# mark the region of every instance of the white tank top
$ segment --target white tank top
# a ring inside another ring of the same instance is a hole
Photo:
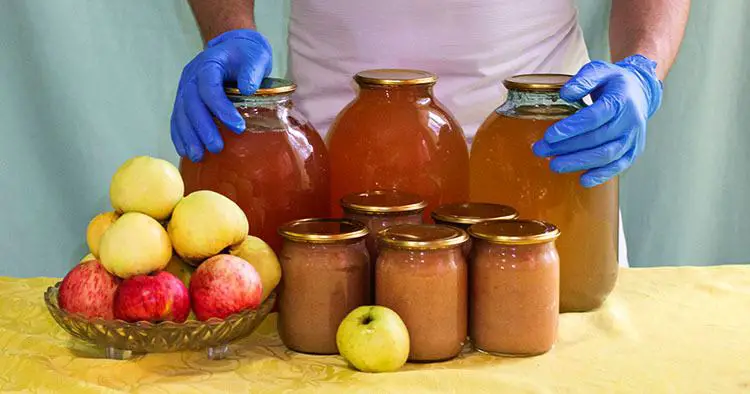
[[[414,68],[435,72],[439,78],[435,88],[435,95],[457,119],[470,144],[478,127],[487,116],[506,99],[501,81],[514,74],[541,72],[574,74],[589,60],[581,29],[578,24],[574,0],[292,0],[289,30],[289,76],[297,82],[297,105],[323,136],[339,111],[354,98],[357,91],[351,77],[359,71],[374,68]],[[627,266],[627,252],[620,219],[620,265]]]
[[[485,117],[505,100],[502,79],[518,73],[543,72],[574,73],[589,60],[573,0],[292,0],[289,32],[289,75],[298,83],[298,103],[302,111],[324,136],[333,118],[354,96],[356,91],[350,78],[358,71],[373,68],[418,68],[436,73],[439,79],[435,89],[436,96],[458,120],[469,141]]]

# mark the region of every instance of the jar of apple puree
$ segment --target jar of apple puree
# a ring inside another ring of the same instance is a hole
[[[499,220],[509,220],[518,218],[519,214],[515,208],[506,205],[490,203],[469,202],[462,203],[446,204],[439,207],[432,212],[431,216],[434,222],[438,224],[448,225],[467,230],[471,225],[486,221]],[[464,257],[468,259],[472,246],[472,241],[470,238],[463,246]]]
[[[283,224],[278,231],[284,240],[279,258],[282,270],[278,296],[279,308],[278,329],[281,340],[289,349],[303,353],[320,354],[337,354],[336,333],[340,323],[348,313],[357,307],[371,303],[371,273],[369,256],[365,244],[365,239],[369,232],[362,223],[344,219],[304,219]]]
[[[422,217],[423,211],[427,204],[423,198],[417,195],[393,189],[391,190],[375,190],[349,194],[343,197],[340,202],[345,217],[360,221],[366,225],[370,231],[367,241],[368,251],[373,262],[377,259],[377,233],[386,228],[399,224],[422,224]]]
[[[460,246],[469,239],[465,231],[451,226],[402,224],[390,227],[380,232],[378,236],[380,251],[376,266],[376,303],[394,310],[403,320],[409,332],[410,342],[409,360],[419,362],[441,361],[455,357],[460,353],[467,338],[467,266]]]
[[[470,313],[470,335],[476,349],[488,353],[507,356],[529,356],[543,354],[551,349],[556,340],[558,326],[560,277],[559,272],[560,259],[554,243],[561,233],[554,225],[539,221],[526,220],[484,222],[471,226],[468,231],[475,241],[471,264],[470,295],[472,302]]]

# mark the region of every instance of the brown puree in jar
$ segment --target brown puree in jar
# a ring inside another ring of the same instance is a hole
[[[472,225],[480,222],[496,220],[509,220],[518,218],[518,211],[512,207],[500,204],[475,202],[446,204],[439,207],[432,212],[431,216],[435,223],[453,226],[466,230]],[[468,258],[472,247],[472,241],[470,238],[463,246],[464,257]]]
[[[362,223],[341,219],[305,219],[288,223],[280,227],[279,232],[284,239],[280,257],[282,272],[278,300],[279,304],[278,329],[281,340],[288,348],[299,352],[317,354],[337,354],[336,333],[339,325],[346,315],[357,307],[369,304],[371,299],[371,277],[370,262],[365,243],[368,230]]]
[[[394,310],[403,320],[409,332],[410,340],[409,360],[424,362],[445,360],[455,357],[461,352],[467,336],[467,266],[460,247],[469,238],[463,230],[447,226],[435,225],[406,225],[392,226],[379,234],[380,253],[376,267],[376,303]]]
[[[561,232],[553,225],[539,221],[523,220],[484,222],[470,227],[468,231],[476,239],[471,266],[471,290],[470,335],[475,346],[479,351],[508,356],[528,356],[541,354],[550,350],[556,341],[558,325],[559,307],[559,257],[554,243]]]
[[[360,221],[366,225],[370,231],[367,241],[368,250],[372,261],[377,260],[377,233],[384,229],[397,224],[421,224],[423,211],[427,204],[423,198],[415,194],[390,189],[392,190],[375,190],[349,194],[343,197],[340,203],[346,217]]]

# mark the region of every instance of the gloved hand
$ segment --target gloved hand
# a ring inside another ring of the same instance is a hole
[[[242,95],[251,95],[257,89],[264,77],[268,76],[272,69],[272,49],[266,38],[257,31],[246,29],[239,29],[226,32],[209,41],[206,48],[184,67],[178,87],[171,120],[171,138],[178,154],[195,162],[202,160],[205,149],[213,153],[219,153],[223,148],[223,141],[212,118],[212,114],[233,131],[239,134],[245,129],[245,121],[226,96],[224,86],[224,81],[236,81]]]
[[[656,63],[640,55],[634,55],[614,64],[600,61],[590,62],[563,86],[560,92],[562,99],[571,102],[582,100],[586,95],[592,94],[593,104],[554,124],[545,133],[544,138],[533,145],[534,154],[541,157],[554,157],[549,165],[554,172],[563,173],[587,170],[581,177],[580,182],[585,187],[592,187],[603,183],[630,167],[636,158],[645,149],[647,120],[660,108],[663,89],[662,83],[655,74]]]

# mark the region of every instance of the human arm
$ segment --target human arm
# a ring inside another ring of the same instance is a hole
[[[553,171],[564,173],[582,171],[581,183],[588,188],[603,183],[627,169],[645,149],[647,120],[660,108],[663,87],[662,83],[675,59],[683,37],[691,0],[613,0],[610,22],[610,44],[613,63],[594,61],[584,66],[561,90],[562,98],[569,101],[577,101],[590,94],[594,101],[592,105],[555,124],[547,130],[544,139],[534,144],[534,152],[540,157],[555,157],[550,164]]]
[[[212,117],[217,118],[235,133],[242,133],[245,128],[245,121],[224,93],[225,82],[235,82],[243,95],[251,95],[259,86],[262,80],[269,75],[272,69],[272,50],[270,44],[262,34],[254,30],[253,0],[189,0],[206,47],[183,70],[178,87],[171,119],[171,138],[178,154],[195,162],[202,160],[206,150],[213,153],[219,153],[225,146]]]
[[[256,25],[254,19],[254,0],[189,0],[188,2],[201,33],[204,43],[225,32],[238,29],[249,29],[256,30]]]
[[[656,62],[656,73],[660,80],[664,80],[676,57],[683,38],[688,18],[691,0],[613,0],[610,18],[610,44],[612,60],[616,62],[635,54],[640,54]]]

